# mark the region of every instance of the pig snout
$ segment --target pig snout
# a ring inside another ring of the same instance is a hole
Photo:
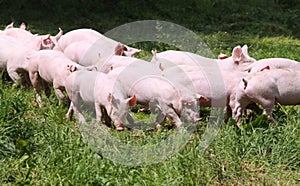
[[[77,69],[78,68],[74,65],[67,65],[67,70],[71,72],[75,72]]]

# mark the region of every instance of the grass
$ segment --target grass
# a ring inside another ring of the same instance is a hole
[[[3,115],[10,112],[23,110],[24,112],[2,121],[0,127],[1,135],[1,157],[0,161],[1,169],[0,184],[24,184],[37,185],[44,184],[55,185],[62,184],[81,185],[86,184],[129,185],[138,184],[155,185],[160,184],[171,185],[186,184],[190,185],[215,184],[233,184],[242,185],[255,184],[278,185],[286,184],[291,185],[299,184],[299,168],[300,156],[299,147],[300,143],[299,138],[300,129],[299,124],[299,117],[293,113],[298,112],[299,107],[280,108],[278,112],[285,112],[285,116],[282,120],[278,117],[279,125],[266,124],[266,119],[262,117],[258,127],[254,121],[247,123],[242,129],[237,129],[234,122],[230,122],[222,127],[212,144],[204,151],[200,150],[199,146],[202,133],[200,129],[192,135],[191,139],[183,149],[170,157],[165,161],[159,163],[134,167],[120,165],[100,156],[85,143],[79,131],[75,122],[67,122],[62,118],[67,109],[50,103],[46,108],[40,109],[31,104],[31,100],[27,100],[27,96],[33,99],[33,94],[30,90],[14,89],[6,86],[1,97],[10,103],[1,103]],[[165,130],[158,132],[125,131],[120,133],[111,131],[115,137],[128,142],[132,141],[137,146],[156,143],[168,136],[175,129]],[[18,106],[10,104],[17,100]],[[4,109],[3,104],[7,105]]]
[[[34,101],[35,97],[32,89],[26,89],[12,86],[5,73],[0,84],[1,107],[0,128],[0,185],[7,185],[300,185],[300,141],[299,106],[276,107],[274,114],[277,124],[269,124],[264,116],[259,116],[243,123],[242,128],[238,129],[234,121],[230,119],[227,124],[223,124],[214,140],[205,150],[201,150],[201,138],[206,128],[206,122],[200,122],[187,143],[180,151],[170,156],[165,160],[155,164],[142,164],[138,166],[125,166],[110,160],[86,144],[84,136],[79,132],[79,124],[75,121],[65,121],[64,116],[67,111],[67,107],[58,102],[55,96],[43,100],[45,107],[39,109]],[[91,13],[92,2],[86,1],[86,9],[81,9],[76,13],[75,7],[81,5],[81,1],[76,2],[72,8],[65,10],[68,2],[59,4],[55,1],[44,1],[39,5],[34,3],[33,7],[44,7],[48,17],[41,16],[41,12],[33,11],[24,0],[14,6],[8,2],[0,2],[2,8],[9,7],[7,11],[0,12],[3,18],[2,27],[11,21],[28,21],[28,26],[33,32],[46,33],[56,33],[58,25],[68,30],[80,27],[92,27],[104,32],[127,21],[142,19],[157,19],[170,20],[193,30],[207,43],[212,52],[216,56],[221,52],[230,55],[232,48],[237,45],[247,44],[249,48],[249,54],[256,59],[271,57],[285,57],[300,61],[299,18],[299,4],[295,1],[272,1],[268,3],[255,1],[240,4],[220,1],[202,1],[198,4],[193,1],[187,2],[185,6],[170,6],[178,1],[148,3],[148,1],[131,2],[123,1],[112,1],[104,6],[96,6],[95,11]],[[144,146],[151,146],[167,138],[177,130],[166,125],[161,131],[150,131],[144,132],[137,130],[118,132],[111,130],[107,131],[117,139],[123,142],[137,147]],[[136,44],[148,53],[139,57],[146,57],[151,49],[165,50],[173,47],[159,43],[145,43]],[[148,115],[138,113],[137,117],[144,118]],[[202,116],[207,117],[205,109]],[[104,11],[109,8],[113,11]],[[17,11],[21,14],[12,14]]]

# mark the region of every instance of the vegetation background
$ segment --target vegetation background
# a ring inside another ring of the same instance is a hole
[[[182,150],[165,161],[157,164],[134,167],[128,167],[120,165],[98,155],[85,144],[77,127],[76,121],[65,121],[64,116],[67,110],[65,106],[59,103],[54,95],[48,99],[44,99],[45,107],[39,109],[34,102],[34,95],[32,90],[13,87],[4,72],[0,86],[0,185],[7,185],[190,185],[300,185],[300,139],[299,106],[283,107],[277,106],[274,115],[279,124],[269,124],[262,115],[245,121],[241,129],[236,129],[234,120],[224,124],[212,144],[204,151],[199,150],[200,139],[206,126],[204,122],[199,123],[198,130],[191,136],[191,140]],[[84,0],[72,1],[68,0],[62,1],[55,0],[9,1],[1,0],[0,5],[0,25],[2,29],[12,21],[18,24],[25,22],[33,33],[56,33],[59,26],[66,32],[78,28],[93,28],[102,33],[122,24],[134,21],[152,19],[168,21],[181,25],[197,33],[208,45],[215,55],[221,52],[230,55],[232,48],[237,45],[247,44],[249,48],[249,54],[256,59],[271,57],[283,57],[300,61],[300,0],[254,0],[250,1],[244,0],[237,1],[229,0],[188,0],[184,1],[176,0],[163,1],[145,0],[134,1],[130,0],[90,1]],[[125,142],[131,142],[137,145],[152,144],[168,137],[174,129],[165,128],[159,132],[126,131],[121,133],[111,131],[112,135]],[[156,48],[165,49],[164,45],[156,44]],[[152,50],[146,45],[142,45],[144,50]]]

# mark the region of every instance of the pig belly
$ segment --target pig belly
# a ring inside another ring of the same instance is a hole
[[[295,105],[300,104],[300,90],[296,92],[288,92],[280,93],[279,97],[277,99],[276,97],[276,102],[282,105]]]

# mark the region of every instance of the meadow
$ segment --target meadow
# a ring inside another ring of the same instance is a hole
[[[35,96],[32,89],[26,89],[22,87],[14,87],[6,73],[2,73],[0,88],[0,185],[7,185],[300,185],[300,106],[276,106],[274,117],[278,122],[274,124],[268,122],[264,116],[256,115],[245,118],[241,128],[237,128],[234,120],[230,119],[227,123],[223,123],[212,143],[203,151],[200,146],[202,136],[207,126],[207,109],[201,109],[200,113],[204,120],[198,123],[187,144],[179,151],[173,154],[165,160],[154,164],[143,164],[136,166],[126,166],[110,160],[94,150],[86,143],[79,129],[79,124],[75,121],[65,121],[65,114],[69,108],[58,101],[53,93],[49,99],[43,97],[44,107],[39,108],[35,102]],[[181,2],[175,0],[169,1],[117,1],[113,0],[108,3],[104,1],[76,1],[70,6],[71,1],[44,1],[40,4],[36,1],[29,5],[26,1],[20,1],[17,5],[1,0],[1,30],[12,21],[19,23],[25,20],[30,30],[35,33],[56,33],[59,26],[66,31],[73,29],[85,27],[93,28],[102,33],[122,24],[137,20],[154,19],[169,21],[184,26],[196,33],[209,47],[216,57],[220,52],[230,55],[233,46],[248,44],[249,55],[257,59],[273,57],[283,57],[300,61],[300,2],[296,0],[292,1],[238,1],[240,2],[219,0],[213,2],[208,0]],[[177,130],[167,125],[159,131],[124,130],[124,132],[108,131],[115,138],[138,147],[159,143]],[[165,50],[170,48],[162,43],[139,43],[134,45],[140,47],[146,51],[146,55],[150,54],[151,49]],[[148,116],[140,114],[141,118]],[[77,7],[86,7],[81,9]]]

